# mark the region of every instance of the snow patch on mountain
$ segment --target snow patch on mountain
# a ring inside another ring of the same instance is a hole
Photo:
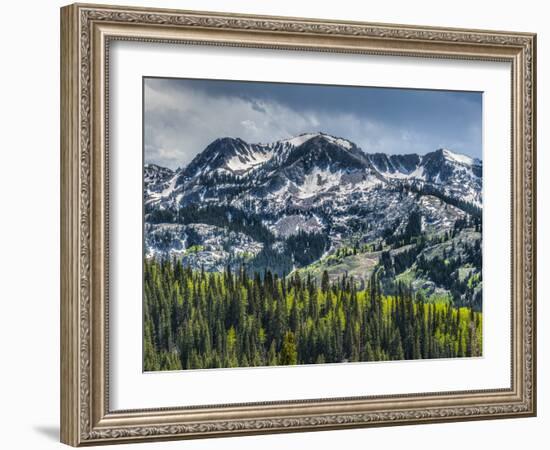
[[[422,166],[418,166],[413,172],[411,172],[408,178],[424,180],[426,179],[426,175],[425,174],[424,169]]]
[[[272,229],[277,236],[286,237],[297,234],[301,231],[309,233],[314,232],[322,232],[323,226],[321,219],[315,215],[308,217],[296,214],[283,217],[271,225],[270,224],[270,229]]]
[[[354,145],[351,141],[341,138],[332,136],[328,134],[320,132],[315,133],[305,133],[292,138],[286,139],[278,142],[287,144],[294,147],[297,147],[312,139],[316,137],[321,137],[328,141],[332,143],[348,150],[353,149]]]
[[[475,159],[463,154],[457,153],[443,147],[442,151],[443,155],[450,160],[457,163],[471,166],[474,165],[479,165],[479,160]]]
[[[287,139],[280,141],[280,142],[289,144],[291,146],[297,147],[303,144],[309,140],[315,137],[319,136],[319,133],[305,133],[295,137]]]
[[[259,165],[263,164],[268,161],[273,157],[273,151],[269,150],[261,151],[263,150],[258,150],[246,155],[238,155],[234,156],[227,161],[226,165],[231,171],[238,172],[246,172],[255,167]]]
[[[343,174],[339,171],[333,173],[329,170],[324,170],[316,167],[312,172],[305,175],[303,182],[299,187],[299,192],[298,197],[303,199],[312,197],[322,192],[325,192],[339,185]]]
[[[339,138],[334,137],[329,135],[324,135],[325,138],[330,142],[341,147],[346,148],[344,149],[350,150],[353,148],[353,144],[349,141],[345,139]]]

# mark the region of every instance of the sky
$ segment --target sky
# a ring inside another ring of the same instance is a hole
[[[220,137],[238,137],[250,143],[268,143],[306,133],[319,131],[351,140],[367,153],[384,152],[389,154],[426,153],[442,148],[482,159],[482,93],[371,87],[339,86],[212,80],[156,78],[144,78],[144,162],[172,168],[184,167],[211,142]]]

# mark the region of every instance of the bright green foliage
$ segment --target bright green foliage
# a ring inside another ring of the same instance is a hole
[[[285,335],[281,352],[280,361],[280,365],[293,365],[297,364],[297,353],[295,340],[293,331],[288,331]]]
[[[242,268],[236,272],[211,273],[191,270],[177,261],[158,261],[148,258],[144,264],[144,367],[146,371],[326,363],[353,361],[372,361],[477,356],[482,355],[482,314],[466,307],[456,308],[449,304],[425,302],[422,296],[414,296],[410,290],[400,285],[396,296],[382,296],[378,281],[374,279],[361,291],[352,278],[344,277],[333,283],[324,275],[320,286],[309,276],[302,278],[296,273],[285,279],[268,272],[251,276]]]

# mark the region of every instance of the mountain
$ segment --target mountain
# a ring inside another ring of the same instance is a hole
[[[191,162],[183,172],[186,177],[193,177],[201,174],[214,172],[218,170],[225,170],[237,174],[243,174],[257,166],[271,159],[275,150],[282,150],[282,148],[277,149],[259,144],[249,144],[238,138],[235,139],[226,137],[218,139],[213,142]]]
[[[418,182],[424,182],[435,187],[448,195],[470,202],[480,207],[482,203],[481,195],[482,185],[482,164],[480,160],[445,149],[439,149],[435,151],[422,156],[416,154],[400,155],[387,155],[378,153],[369,155],[369,159],[379,172],[388,179],[411,180]]]
[[[145,241],[147,255],[159,257],[176,256],[193,267],[219,271],[230,265],[246,264],[248,270],[261,272],[268,269],[283,275],[295,270],[308,270],[315,276],[320,276],[320,267],[334,277],[340,275],[335,258],[343,259],[344,273],[352,273],[363,282],[374,272],[381,270],[395,278],[408,271],[420,287],[432,283],[426,293],[445,293],[471,302],[480,281],[472,288],[471,277],[480,274],[481,267],[468,271],[460,270],[474,265],[476,241],[481,241],[482,161],[445,149],[439,149],[426,154],[390,155],[379,153],[367,154],[350,140],[319,132],[305,134],[271,143],[250,144],[238,138],[223,137],[212,142],[185,167],[174,171],[154,165],[146,165],[144,171]],[[455,276],[457,286],[431,281],[416,259],[423,255],[440,255],[435,249],[428,251],[427,245],[440,246],[458,237],[464,236],[454,244],[452,253],[460,256]],[[387,265],[387,257],[394,261],[408,262],[397,271]],[[401,254],[417,253],[408,259]],[[467,281],[459,279],[469,273]],[[467,289],[459,283],[471,284]]]

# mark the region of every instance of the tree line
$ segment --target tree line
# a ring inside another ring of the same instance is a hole
[[[456,308],[451,305],[428,303],[406,286],[399,285],[396,296],[382,296],[379,281],[373,277],[364,289],[359,289],[353,278],[344,276],[332,281],[324,271],[319,284],[312,277],[293,274],[288,277],[280,277],[270,272],[248,274],[244,267],[212,273],[185,267],[177,260],[145,259],[144,264],[144,367],[145,371],[283,365],[477,356],[482,354],[482,314],[466,307]]]

